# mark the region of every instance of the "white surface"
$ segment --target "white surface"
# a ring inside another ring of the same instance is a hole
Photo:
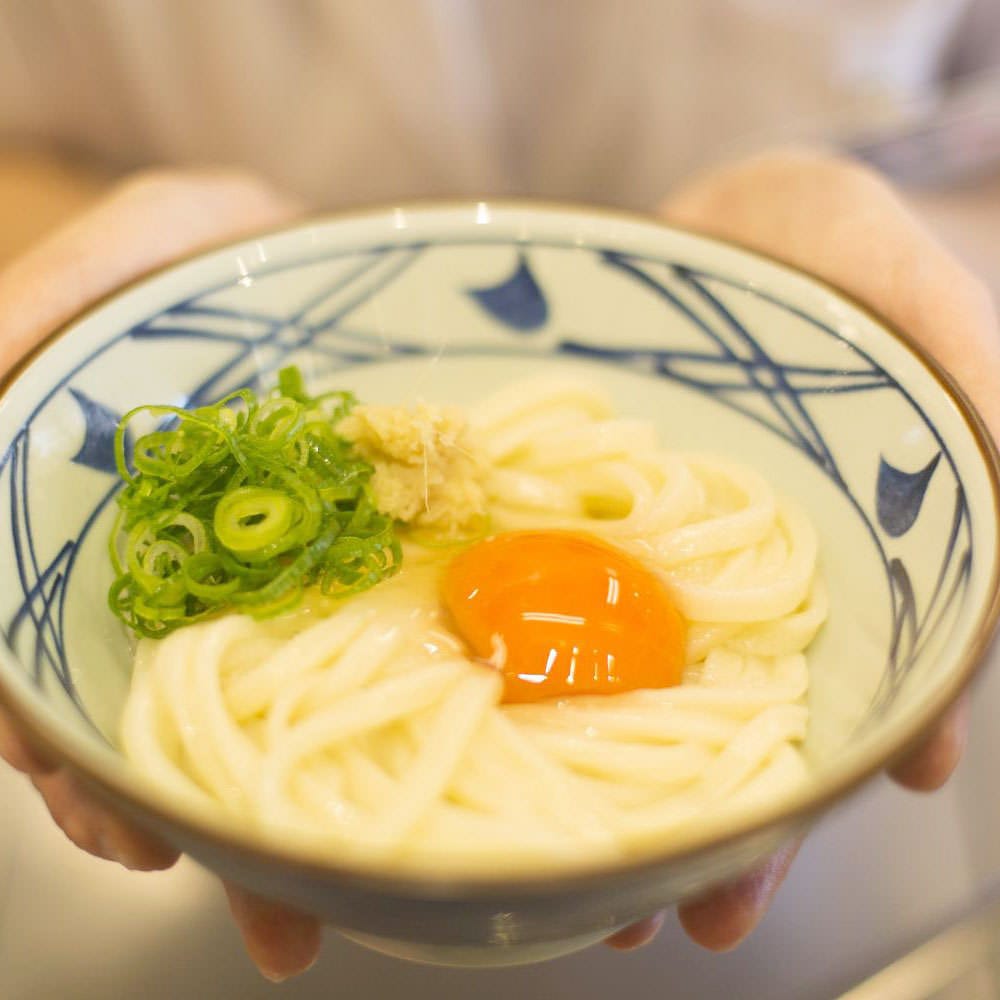
[[[965,912],[1000,880],[1000,806],[995,768],[1000,755],[1000,653],[995,652],[976,691],[972,744],[957,777],[945,790],[931,797],[911,796],[881,779],[824,822],[807,843],[765,923],[737,952],[712,956],[687,942],[672,920],[654,943],[638,953],[623,956],[602,948],[532,968],[472,973],[418,967],[379,957],[328,933],[320,963],[304,977],[277,988],[260,978],[245,957],[220,890],[209,877],[186,861],[166,874],[133,875],[80,854],[59,834],[24,780],[0,768],[0,996],[5,1000],[77,1000],[259,997],[436,1000],[572,1000],[723,997],[750,1000],[826,1000],[839,994]],[[1000,263],[993,234],[1000,229],[1000,183],[952,198],[924,201],[933,222],[998,287]]]
[[[983,793],[996,748],[990,728],[981,724],[957,780],[933,798],[903,793],[881,778],[812,835],[765,923],[743,947],[728,956],[713,956],[687,942],[672,919],[653,945],[627,956],[601,948],[533,968],[466,973],[414,966],[369,953],[329,932],[319,964],[305,976],[280,987],[281,997],[465,1000],[534,1000],[678,997],[738,997],[742,1000],[821,1000],[837,995],[966,910],[992,872],[1000,871],[1000,822]],[[80,854],[55,829],[25,781],[5,770],[0,775],[0,800],[5,804],[0,849],[11,873],[0,917],[0,995],[6,1000],[63,1000],[270,997],[280,989],[260,979],[244,955],[237,932],[229,922],[224,897],[211,878],[186,861],[167,874],[133,875]],[[1000,665],[977,692],[981,717],[1000,704]],[[980,837],[970,842],[966,830],[979,826]]]

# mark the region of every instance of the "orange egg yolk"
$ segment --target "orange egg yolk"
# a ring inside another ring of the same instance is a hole
[[[494,536],[465,550],[448,565],[443,579],[443,599],[455,627],[475,655],[497,667],[504,674],[504,702],[516,703],[577,694],[613,694],[639,688],[660,688],[680,683],[684,663],[685,625],[662,580],[638,560],[595,538],[564,532],[515,532]]]

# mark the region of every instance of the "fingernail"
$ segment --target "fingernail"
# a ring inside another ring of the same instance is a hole
[[[279,970],[258,965],[258,968],[264,978],[273,983],[281,983],[289,979],[307,972],[315,966],[319,956],[317,955],[308,961],[305,965],[293,970]]]
[[[120,852],[114,844],[107,831],[102,829],[97,833],[96,844],[100,856],[106,860],[128,867],[128,865]]]

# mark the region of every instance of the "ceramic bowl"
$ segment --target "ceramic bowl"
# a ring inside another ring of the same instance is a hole
[[[0,627],[0,695],[28,729],[119,808],[223,876],[322,916],[355,937],[384,950],[423,961],[497,964],[536,960],[583,946],[634,919],[746,870],[911,746],[969,681],[998,615],[998,459],[979,419],[948,377],[901,334],[823,283],[752,253],[637,218],[531,205],[482,203],[394,209],[309,223],[204,254],[133,284],[65,325],[7,382],[0,411]],[[549,876],[461,879],[362,871],[261,838],[251,830],[195,816],[142,781],[116,748],[116,727],[130,677],[130,643],[105,601],[112,574],[105,554],[116,490],[111,441],[119,415],[140,403],[198,404],[245,385],[268,384],[278,368],[293,362],[312,380],[333,378],[371,402],[424,398],[468,404],[509,379],[556,365],[599,378],[625,413],[654,421],[668,447],[730,454],[753,465],[810,513],[821,534],[821,565],[832,603],[828,622],[811,650],[810,782],[787,799],[735,822],[704,824],[641,859]]]

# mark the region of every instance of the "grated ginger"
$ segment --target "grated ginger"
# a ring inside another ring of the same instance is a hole
[[[358,405],[337,425],[337,433],[353,443],[359,455],[372,464],[375,470],[371,482],[375,501],[380,511],[407,524],[455,533],[486,513],[486,495],[483,483],[486,465],[472,442],[464,412],[459,407],[439,406],[419,402],[412,406]]]

